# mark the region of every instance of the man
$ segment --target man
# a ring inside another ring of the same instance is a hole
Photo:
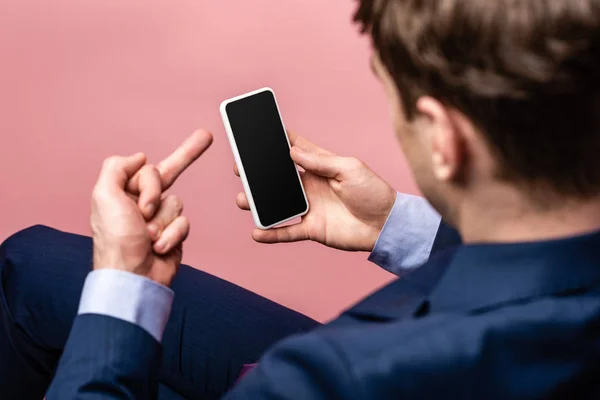
[[[105,342],[117,334],[126,350],[113,349],[110,363],[133,363],[132,367],[155,368],[158,362],[157,343],[162,341],[162,368],[150,384],[159,382],[159,399],[216,398],[225,393],[239,377],[244,365],[258,360],[265,350],[283,338],[318,326],[317,322],[229,283],[183,265],[171,285],[175,293],[170,318],[167,322],[173,294],[148,280],[136,280],[133,275],[111,270],[111,266],[141,274],[163,283],[170,283],[181,256],[178,246],[189,227],[182,214],[181,200],[172,195],[163,198],[161,194],[211,144],[212,135],[198,130],[171,155],[156,166],[144,165],[144,155],[108,159],[94,191],[92,227],[95,233],[93,257],[90,239],[37,226],[18,233],[0,246],[0,292],[3,306],[0,310],[0,387],[4,397],[11,399],[41,398],[48,388],[76,316],[80,314],[71,334],[70,344],[78,349],[73,356],[96,362],[108,362],[104,346],[90,346],[96,334]],[[423,199],[394,192],[389,185],[356,159],[336,156],[290,131],[295,158],[306,170],[303,177],[313,208],[300,225],[253,233],[256,240],[267,242],[312,239],[333,247],[356,251],[371,251],[371,261],[399,275],[403,275],[426,260],[430,252],[458,242],[456,234],[445,226],[440,227],[440,218]],[[54,387],[59,393],[49,391],[47,398],[71,398],[84,395],[76,374],[95,374],[94,367],[70,357],[68,347],[62,361],[70,359],[78,365],[66,375],[58,374]],[[324,168],[334,168],[339,174],[336,180],[326,179]],[[82,289],[92,258],[96,271],[89,276],[79,305]],[[127,263],[127,255],[144,258],[144,262]],[[141,166],[124,188],[123,178]],[[237,198],[241,209],[249,208],[241,193]],[[133,348],[130,342],[136,345],[154,343],[151,349]],[[79,337],[86,349],[83,353],[75,343]],[[134,392],[135,397],[153,397],[146,392]],[[168,248],[160,249],[161,239],[167,239]],[[145,370],[136,377],[146,379]],[[166,260],[155,254],[169,254]],[[146,211],[150,203],[155,210]]]
[[[7,399],[40,399],[48,388],[76,316],[91,329],[80,336],[87,350],[78,354],[89,360],[105,361],[103,346],[88,346],[94,334],[107,335],[131,331],[129,341],[162,342],[162,365],[157,380],[160,399],[213,398],[221,396],[236,382],[244,365],[258,360],[265,350],[283,338],[318,326],[317,322],[229,283],[183,265],[171,284],[175,294],[169,320],[164,327],[173,294],[146,280],[136,281],[132,276],[109,270],[108,265],[126,266],[124,261],[103,262],[102,250],[114,247],[100,241],[110,227],[110,236],[123,238],[123,246],[145,244],[141,252],[153,260],[148,247],[159,247],[159,238],[168,236],[166,227],[179,225],[180,229],[169,230],[179,237],[171,241],[171,249],[185,236],[187,225],[181,217],[181,201],[174,195],[163,198],[158,194],[170,186],[181,172],[209,147],[213,137],[205,131],[197,131],[172,154],[155,167],[145,164],[128,184],[126,197],[106,196],[116,191],[114,182],[106,189],[107,176],[120,177],[112,171],[125,159],[113,158],[108,160],[94,193],[94,231],[98,232],[95,242],[94,265],[99,269],[89,276],[81,303],[78,307],[84,281],[90,270],[92,248],[90,239],[39,226],[17,233],[0,247],[0,297],[3,306],[0,310],[0,389]],[[294,156],[306,169],[303,177],[313,208],[300,225],[265,232],[257,230],[253,235],[258,241],[269,242],[313,239],[330,246],[353,251],[372,251],[370,260],[401,276],[426,260],[429,254],[460,241],[453,231],[440,223],[440,217],[423,199],[394,192],[389,185],[356,159],[336,156],[290,131],[290,139],[300,157]],[[78,366],[64,379],[59,398],[78,397],[72,392],[82,389],[73,373],[90,374],[95,367],[77,361]],[[129,346],[126,351],[114,350],[112,362],[156,367],[145,356],[156,354],[146,349],[132,357]],[[180,255],[174,254],[165,278],[162,263],[158,277],[152,268],[137,270],[165,283],[171,279]],[[323,168],[335,168],[339,174],[335,181],[323,176]],[[241,193],[237,198],[241,208],[248,209],[246,198]],[[148,203],[155,204],[155,213],[143,215]],[[111,221],[98,218],[100,209],[109,213]],[[131,157],[138,167],[144,162],[141,154]],[[105,324],[112,324],[105,333],[99,328]],[[89,349],[98,349],[102,354],[89,354]],[[138,236],[129,230],[137,224]],[[163,233],[156,236],[155,224]],[[73,329],[71,342],[78,336]],[[150,397],[136,392],[137,397]]]
[[[600,356],[598,324],[600,313],[600,161],[598,154],[600,51],[600,3],[592,0],[504,1],[464,0],[425,2],[406,0],[362,0],[356,16],[374,40],[373,67],[390,100],[396,131],[419,186],[428,200],[461,234],[466,245],[434,256],[424,266],[370,296],[331,323],[277,344],[261,358],[259,366],[240,381],[227,396],[231,398],[387,398],[420,397],[482,398],[597,397],[596,379]],[[77,317],[47,397],[52,398],[145,398],[154,390],[158,341],[144,323],[131,324],[116,316],[112,298],[118,298],[98,281],[119,282],[101,269],[122,268],[128,288],[151,284],[139,274],[168,284],[177,266],[178,247],[188,228],[178,217],[177,208],[159,202],[158,211],[170,209],[161,235],[145,237],[145,223],[156,210],[146,210],[148,199],[159,198],[165,179],[161,170],[143,173],[143,156],[115,159],[103,171],[94,195],[95,269],[82,292],[82,311]],[[324,192],[338,199],[346,178],[364,167],[306,144],[292,148],[292,157],[302,167],[321,176]],[[347,231],[340,229],[335,236],[309,217],[298,227],[253,235],[266,242],[310,238],[338,247],[372,238],[371,220],[347,205],[340,215],[352,214],[361,232],[348,242],[338,241]],[[163,286],[153,285],[156,304],[139,305],[138,314],[155,317],[168,313],[170,292]],[[134,234],[123,235],[127,229],[112,219],[122,216],[126,207],[137,220]],[[383,214],[374,201],[372,221]],[[125,193],[140,193],[137,206]],[[98,316],[84,312],[94,302]],[[168,236],[167,246],[160,247],[162,235]]]

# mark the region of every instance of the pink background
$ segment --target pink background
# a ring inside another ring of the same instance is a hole
[[[218,0],[139,1],[5,0],[0,1],[0,240],[26,226],[39,223],[87,235],[89,195],[102,161],[108,155],[145,151],[153,162],[165,155],[198,126],[212,130],[216,139],[211,150],[177,183],[174,190],[183,197],[192,226],[184,261],[324,321],[392,277],[366,260],[367,255],[338,252],[313,243],[270,246],[255,244],[251,238],[252,216],[237,209],[234,198],[242,186],[232,172],[233,161],[218,112],[218,105],[223,99],[267,85],[275,89],[287,125],[334,152],[360,157],[402,191],[415,191],[392,133],[384,96],[368,67],[369,44],[351,23],[353,0]]]

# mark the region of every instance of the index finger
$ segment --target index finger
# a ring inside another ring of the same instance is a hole
[[[334,154],[324,149],[313,143],[304,137],[299,135],[293,131],[287,129],[287,132],[290,144],[292,146],[298,147],[308,152],[313,152],[325,154]]]
[[[178,176],[209,148],[213,140],[212,134],[205,130],[200,129],[195,132],[186,139],[173,153],[158,164],[157,168],[161,174],[163,190],[168,189],[174,183]]]

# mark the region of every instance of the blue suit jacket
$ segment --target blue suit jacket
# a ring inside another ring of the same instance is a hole
[[[600,368],[600,232],[576,238],[537,243],[465,246],[439,252],[425,265],[406,277],[379,290],[329,324],[306,334],[284,340],[265,355],[258,368],[245,377],[226,397],[233,399],[302,399],[469,398],[476,399],[597,397]],[[151,398],[157,385],[155,377],[160,350],[158,344],[139,327],[105,317],[78,316],[49,394],[48,399],[93,398]],[[456,233],[442,225],[434,248],[439,250],[458,241]]]

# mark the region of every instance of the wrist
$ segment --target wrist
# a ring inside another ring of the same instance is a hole
[[[146,277],[151,270],[151,260],[148,256],[128,254],[124,254],[124,252],[103,252],[94,245],[93,270],[106,269],[111,269],[123,271]]]
[[[392,214],[395,205],[397,200],[398,194],[395,190],[390,187],[391,192],[389,196],[387,201],[383,202],[381,208],[381,212],[377,214],[380,216],[372,221],[371,227],[371,231],[369,235],[367,250],[366,251],[372,252],[374,249],[381,234]]]
[[[368,252],[372,252],[376,245],[378,239],[380,235],[383,228],[383,224],[381,228],[374,227],[370,227],[370,228],[363,245],[359,250],[360,251]]]

